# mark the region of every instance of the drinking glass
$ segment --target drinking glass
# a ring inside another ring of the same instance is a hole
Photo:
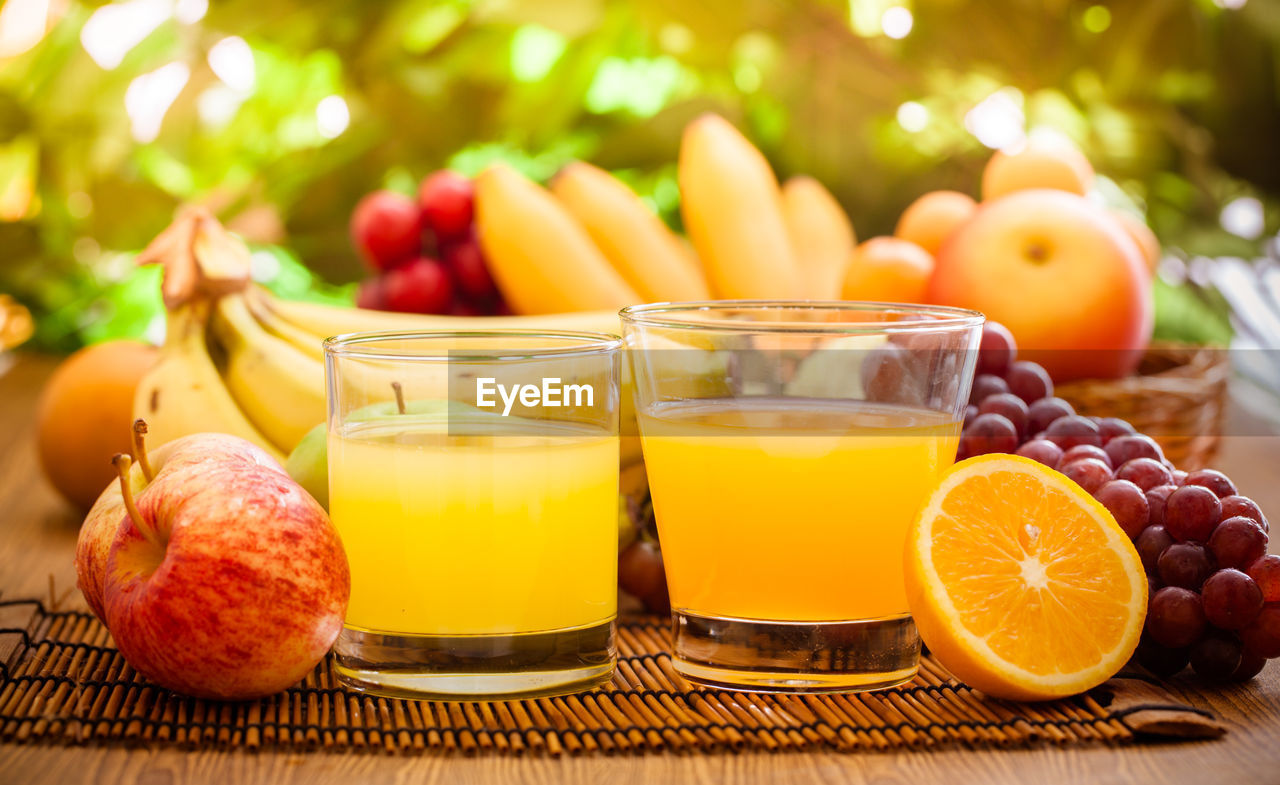
[[[490,332],[382,333],[337,336],[324,342],[328,391],[328,456],[331,516],[343,539],[351,570],[351,593],[344,628],[335,646],[337,676],[351,688],[392,696],[467,699],[557,694],[587,688],[610,679],[615,663],[618,468],[619,338],[595,333],[494,331]]]
[[[983,317],[975,312],[941,307],[849,302],[725,301],[644,305],[623,309],[622,317],[635,388],[635,404],[673,611],[675,669],[692,681],[716,687],[785,692],[845,691],[882,688],[908,681],[917,670],[920,641],[909,611],[903,583],[903,549],[907,530],[940,473],[953,462],[975,364]]]

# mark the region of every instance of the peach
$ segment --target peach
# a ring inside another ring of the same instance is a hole
[[[928,291],[929,302],[975,309],[1006,326],[1015,336],[1020,356],[1038,361],[1059,381],[1084,377],[1119,377],[1132,372],[1151,337],[1153,318],[1150,279],[1140,249],[1105,209],[1080,196],[1055,189],[1023,190],[987,203],[942,246]]]
[[[916,243],[931,254],[936,255],[946,237],[972,216],[977,207],[975,201],[966,194],[957,191],[939,190],[924,194],[905,209],[899,219],[893,236]]]
[[[841,293],[844,299],[885,302],[918,303],[923,302],[930,275],[934,268],[934,259],[930,253],[915,243],[896,237],[874,237],[860,244],[853,251]]]
[[[1020,190],[1045,188],[1065,191],[1084,196],[1091,188],[1095,175],[1092,165],[1079,149],[1068,143],[1049,143],[1032,139],[1022,150],[1012,153],[997,151],[991,158],[983,171],[981,189],[982,199],[986,201]]]
[[[117,453],[130,451],[132,433],[134,392],[140,379],[159,356],[156,348],[140,342],[119,340],[100,343],[79,350],[60,364],[41,393],[37,415],[37,445],[41,465],[51,484],[69,501],[81,509],[87,510],[116,475],[111,459]]]
[[[1142,252],[1150,272],[1155,273],[1161,257],[1161,246],[1155,234],[1142,219],[1125,210],[1113,209],[1111,213],[1134,241]]]

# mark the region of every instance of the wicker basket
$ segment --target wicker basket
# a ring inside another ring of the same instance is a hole
[[[1220,348],[1154,343],[1144,356],[1136,375],[1119,379],[1076,381],[1057,385],[1055,394],[1069,401],[1080,414],[1117,417],[1127,420],[1141,432],[1150,435],[1160,443],[1167,457],[1181,469],[1192,470],[1208,466],[1217,450],[1224,414],[1230,368],[1227,353]]]

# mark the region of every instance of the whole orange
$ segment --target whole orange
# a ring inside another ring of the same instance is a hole
[[[923,303],[929,279],[934,269],[934,259],[925,249],[910,241],[895,237],[876,237],[863,242],[854,249],[843,286],[842,295],[845,300],[859,300],[883,302]]]
[[[120,340],[100,343],[82,349],[69,356],[55,371],[42,391],[37,414],[37,445],[41,466],[50,483],[70,502],[83,509],[88,509],[117,473],[110,460],[117,453],[130,451],[133,397],[138,382],[155,361],[158,353],[156,348],[142,342]]]
[[[983,201],[990,200],[1016,191],[1030,189],[1055,189],[1083,195],[1091,188],[1095,175],[1092,165],[1079,149],[1069,144],[1051,144],[1031,140],[1022,150],[1012,153],[997,150],[983,170],[981,189]]]
[[[977,207],[975,201],[966,194],[957,191],[939,190],[924,194],[907,207],[899,218],[894,232],[895,236],[915,243],[930,253],[936,255],[944,241],[954,230],[972,216]]]
[[[1131,374],[1150,339],[1153,323],[1151,279],[1140,249],[1106,209],[1083,197],[1062,191],[1044,189],[1019,191],[982,205],[974,216],[948,239],[939,255],[928,291],[929,302],[973,309],[1006,326],[1015,336],[1020,356],[1040,362],[1056,381],[1087,377],[1112,378]]]

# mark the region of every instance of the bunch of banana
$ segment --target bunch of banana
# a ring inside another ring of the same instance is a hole
[[[158,444],[193,432],[214,431],[234,434],[255,442],[282,460],[313,427],[325,420],[326,408],[322,344],[325,337],[346,332],[505,329],[619,331],[616,311],[565,314],[560,316],[458,317],[392,313],[279,300],[249,281],[249,251],[205,211],[193,210],[185,212],[144,252],[140,262],[164,264],[167,331],[159,362],[141,381],[135,399],[135,416],[147,419],[152,436]]]
[[[852,224],[832,195],[812,177],[795,177],[780,186],[763,154],[722,117],[708,114],[696,119],[685,129],[677,165],[682,214],[693,249],[672,232],[623,182],[597,167],[579,161],[562,168],[546,189],[501,163],[490,167],[476,178],[476,229],[494,276],[506,300],[520,314],[540,314],[617,309],[634,303],[729,298],[838,300],[855,241]]]

